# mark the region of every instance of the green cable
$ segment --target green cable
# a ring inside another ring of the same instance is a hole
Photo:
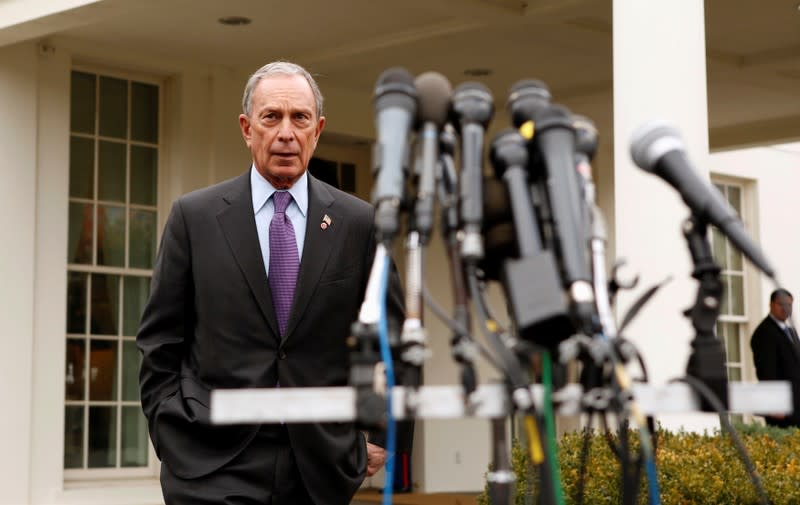
[[[548,458],[553,480],[553,488],[557,505],[564,505],[565,500],[561,483],[560,469],[556,452],[556,446],[555,425],[552,400],[552,380],[551,359],[548,351],[543,351],[543,374],[544,396],[544,412],[546,432],[548,440],[547,446]]]

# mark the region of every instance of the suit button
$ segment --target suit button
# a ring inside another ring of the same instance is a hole
[[[282,360],[286,359],[286,354],[283,350],[279,350],[279,354],[278,357],[281,361]]]

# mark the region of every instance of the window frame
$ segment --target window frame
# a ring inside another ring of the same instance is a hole
[[[726,340],[722,338],[725,351],[725,363],[727,376],[730,377],[730,368],[737,368],[740,372],[740,382],[751,382],[755,380],[755,373],[749,343],[753,316],[757,311],[753,303],[753,293],[758,290],[758,281],[755,270],[743,255],[741,270],[723,269],[719,275],[742,275],[742,314],[728,314],[720,313],[717,324],[726,323],[732,323],[738,331],[739,361],[733,362],[728,360],[729,355]],[[723,186],[723,195],[728,203],[728,188],[734,187],[739,189],[740,208],[736,210],[747,232],[751,235],[755,234],[753,214],[755,208],[754,195],[754,181],[711,173],[711,183],[716,187]],[[726,251],[729,255],[732,246],[726,238],[727,245]],[[713,250],[713,234],[709,233],[711,245]],[[726,263],[730,266],[730,258],[726,258]],[[728,289],[729,283],[724,288]]]
[[[65,446],[61,452],[60,465],[63,471],[64,489],[87,488],[102,485],[127,485],[138,482],[151,483],[159,474],[160,464],[148,435],[147,440],[147,465],[140,467],[120,467],[122,453],[122,407],[133,406],[141,407],[140,401],[127,401],[120,398],[108,401],[91,400],[87,394],[90,372],[89,363],[90,343],[94,340],[108,340],[116,343],[116,380],[118,389],[122,388],[123,358],[121,350],[125,341],[135,341],[135,335],[125,335],[122,316],[124,284],[122,279],[126,277],[145,277],[152,280],[153,269],[133,268],[128,267],[130,254],[130,212],[137,210],[147,210],[155,213],[154,255],[156,253],[162,230],[161,196],[164,192],[165,140],[165,80],[151,75],[106,68],[101,66],[73,63],[69,69],[70,82],[75,71],[94,75],[98,84],[102,76],[126,81],[127,89],[126,137],[123,142],[120,138],[103,136],[99,132],[99,86],[95,90],[95,131],[91,134],[73,131],[70,123],[68,134],[70,138],[75,137],[90,139],[94,142],[94,156],[92,168],[93,188],[92,198],[77,198],[67,195],[67,202],[92,204],[96,212],[97,206],[111,204],[119,207],[121,202],[101,200],[98,194],[99,161],[98,154],[100,141],[112,141],[126,145],[125,200],[121,206],[125,210],[127,223],[124,233],[124,266],[97,265],[97,221],[95,216],[93,224],[91,264],[71,263],[68,256],[65,262],[65,273],[105,274],[118,276],[120,280],[117,286],[120,303],[117,309],[118,330],[116,335],[93,335],[87,317],[87,325],[83,334],[63,332],[65,343],[70,339],[82,340],[84,344],[84,370],[85,390],[83,400],[68,400],[64,389],[61,396],[61,407],[65,412],[68,405],[80,405],[85,407],[83,419],[83,464],[88,465],[88,446],[89,422],[88,407],[108,405],[116,407],[118,413],[115,417],[116,443],[116,466],[112,468],[65,468],[64,463]],[[130,139],[132,100],[131,86],[133,82],[156,86],[158,90],[158,133],[155,142],[145,142]],[[130,203],[130,159],[132,146],[143,146],[157,149],[156,192],[152,206]],[[91,282],[87,282],[87,297],[91,295]]]

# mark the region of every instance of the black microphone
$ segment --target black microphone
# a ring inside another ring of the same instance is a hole
[[[756,243],[750,239],[736,213],[715,187],[699,177],[688,159],[685,146],[679,132],[674,126],[662,121],[651,121],[641,126],[634,131],[631,142],[631,155],[634,162],[642,169],[659,176],[675,188],[695,216],[717,227],[751,262],[773,280],[775,276],[774,270]]]
[[[504,181],[510,214],[513,220],[512,239],[516,236],[517,256],[502,258],[502,284],[515,325],[520,335],[527,340],[534,340],[543,345],[551,345],[560,340],[560,336],[569,335],[572,329],[568,318],[556,262],[552,252],[543,248],[537,219],[531,199],[527,170],[528,152],[525,140],[515,129],[506,129],[497,134],[491,143],[490,158],[496,176]],[[487,234],[487,252],[491,244]],[[491,231],[503,229],[496,225]]]
[[[533,146],[538,152],[545,168],[547,182],[546,189],[551,208],[558,254],[560,258],[564,284],[568,290],[576,317],[584,326],[584,331],[588,331],[594,310],[594,295],[591,284],[591,275],[588,258],[587,228],[575,165],[575,133],[572,116],[569,110],[559,105],[552,105],[538,111],[532,119],[535,130]]]
[[[372,201],[376,208],[375,219],[376,231],[379,241],[390,240],[399,229],[399,211],[404,191],[404,172],[407,156],[409,135],[417,107],[417,96],[413,76],[404,68],[392,68],[385,71],[379,76],[374,93],[377,137],[373,153],[373,172],[377,175],[372,195]]]
[[[461,220],[464,236],[461,246],[461,255],[467,262],[475,262],[481,259],[484,253],[481,233],[482,217],[482,178],[483,140],[485,129],[492,117],[494,109],[491,92],[485,85],[475,82],[466,82],[457,87],[453,95],[452,111],[456,122],[461,127],[462,167],[460,178],[460,202]]]
[[[523,124],[531,120],[536,113],[550,105],[551,99],[551,94],[546,84],[540,80],[532,79],[523,79],[514,84],[510,89],[507,105],[508,111],[512,119],[512,123],[516,128],[520,128]]]
[[[423,245],[427,242],[433,227],[434,217],[433,213],[435,192],[436,166],[438,158],[439,131],[444,125],[447,120],[451,102],[452,88],[448,79],[438,72],[427,72],[418,76],[415,81],[415,86],[417,91],[419,108],[417,116],[419,126],[418,141],[420,141],[421,161],[417,199],[415,207],[415,225],[420,234],[420,238]]]

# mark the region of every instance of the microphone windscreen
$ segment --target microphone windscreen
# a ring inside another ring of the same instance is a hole
[[[507,104],[508,111],[512,118],[512,122],[516,128],[528,121],[541,109],[547,107],[551,101],[551,95],[549,89],[545,83],[539,80],[533,79],[525,79],[517,82],[511,87]]]
[[[437,72],[425,72],[417,77],[414,82],[418,97],[418,119],[420,123],[429,122],[434,123],[439,129],[443,126],[447,120],[452,93],[452,88],[448,78]]]
[[[380,101],[381,98],[388,94],[394,94],[398,93],[410,96],[416,98],[416,91],[413,76],[405,68],[399,67],[394,67],[388,69],[381,73],[376,83],[374,94],[376,101]]]

